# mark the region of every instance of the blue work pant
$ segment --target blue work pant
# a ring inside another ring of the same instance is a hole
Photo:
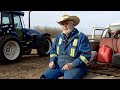
[[[86,68],[74,68],[70,70],[60,70],[62,69],[58,66],[57,66],[53,69],[49,68],[42,74],[44,75],[46,79],[58,79],[58,77],[64,76],[64,79],[80,79],[87,73],[88,69]]]
[[[70,70],[62,70],[62,68],[65,64],[70,63],[72,63],[74,59],[74,58],[69,57],[71,56],[65,55],[59,55],[58,58],[56,65],[54,69],[49,68],[42,74],[44,75],[46,79],[58,79],[58,77],[63,76],[64,76],[64,79],[80,79],[86,74],[88,70],[87,66],[83,65],[85,66],[79,66],[81,67],[74,68]]]

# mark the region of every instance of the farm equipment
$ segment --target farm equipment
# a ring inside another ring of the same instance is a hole
[[[103,36],[103,35],[105,28],[103,27],[93,27],[93,30],[92,37],[93,38],[89,39],[92,49],[92,51],[97,51],[98,53],[100,40]],[[97,36],[96,33],[98,30],[99,34]]]
[[[28,55],[30,54],[32,49],[37,49],[37,54],[40,56],[45,56],[49,55],[51,47],[52,42],[50,36],[52,36],[48,33],[45,33],[38,31],[30,29],[30,11],[29,14],[29,27],[28,29],[24,27],[24,22],[23,20],[24,12],[18,11],[0,11],[0,62],[3,63],[15,63],[20,61],[22,56],[27,54]]]
[[[112,63],[112,65],[116,66],[120,65],[120,58],[119,60],[120,56],[120,23],[116,23],[112,24],[109,24],[107,27],[103,28],[97,27],[93,29],[92,39],[91,37],[90,42],[92,49],[92,51],[96,51],[98,54],[96,60],[97,58],[97,61],[101,63],[101,62],[106,63]],[[100,35],[96,35],[95,36],[95,32],[98,30],[102,31],[101,33],[99,32]],[[96,37],[97,36],[97,40]],[[112,60],[109,60],[110,59]]]

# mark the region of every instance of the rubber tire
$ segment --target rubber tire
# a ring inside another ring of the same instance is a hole
[[[21,43],[19,38],[15,36],[7,35],[6,35],[2,37],[1,36],[0,43],[1,41],[0,46],[0,63],[5,64],[11,64],[9,63],[13,64],[11,63],[16,63],[20,61],[23,54],[23,50],[22,43]],[[4,47],[4,45],[9,41],[14,41],[18,44],[20,49],[20,53],[19,53],[18,57],[12,60],[7,59],[5,56],[3,51]]]
[[[112,60],[112,65],[120,68],[120,53],[117,53],[113,55]]]
[[[44,36],[41,40],[39,47],[38,49],[37,47],[37,52],[40,57],[49,56],[50,55],[50,51],[52,44],[51,38],[48,36]],[[49,47],[49,52],[47,54],[44,49],[45,47],[46,46],[42,43],[46,40],[49,40],[50,44],[49,42],[50,46],[49,44],[50,49]]]

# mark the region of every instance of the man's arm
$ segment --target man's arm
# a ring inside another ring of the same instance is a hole
[[[50,62],[54,62],[55,63],[56,62],[58,58],[57,59],[56,46],[58,42],[58,37],[56,37],[52,45],[50,53]]]
[[[86,64],[86,66],[91,57],[91,47],[87,36],[83,34],[82,34],[79,44],[80,56],[73,61],[72,63],[73,67],[78,67],[84,64]]]

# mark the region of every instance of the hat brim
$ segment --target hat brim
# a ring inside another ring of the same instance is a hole
[[[75,26],[79,24],[80,20],[77,16],[70,16],[69,18],[65,18],[65,19],[58,22],[56,23],[59,23],[61,25],[63,22],[68,21],[74,21],[75,22]]]

